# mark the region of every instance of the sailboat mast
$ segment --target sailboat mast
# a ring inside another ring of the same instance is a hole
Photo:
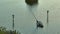
[[[12,27],[14,31],[14,14],[12,15],[13,21]]]
[[[48,16],[49,10],[47,10],[47,26],[48,24]]]

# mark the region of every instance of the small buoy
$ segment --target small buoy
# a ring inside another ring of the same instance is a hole
[[[38,0],[25,0],[25,2],[29,5],[33,5],[38,4]]]

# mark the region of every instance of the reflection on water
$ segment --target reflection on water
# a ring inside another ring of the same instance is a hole
[[[60,22],[59,24],[60,20],[60,0],[39,0],[39,4],[37,6],[31,7],[27,5],[26,6],[25,0],[0,0],[0,26],[4,26],[8,29],[6,30],[12,30],[12,19],[11,15],[14,14],[15,16],[15,29],[23,34],[56,34],[58,32],[60,32]],[[36,24],[35,19],[33,15],[31,14],[31,10],[33,12],[36,17],[40,22],[41,20],[44,26],[44,28],[42,29],[40,28],[36,31],[35,32]],[[47,28],[46,24],[46,21],[47,17],[46,19],[47,15],[47,10],[49,10],[49,24]],[[34,33],[32,33],[32,32],[33,32]]]

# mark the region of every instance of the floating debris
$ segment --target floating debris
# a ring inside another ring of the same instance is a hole
[[[40,27],[38,28],[43,28],[44,27],[41,21],[36,20],[37,24],[36,22],[37,26],[37,28]]]

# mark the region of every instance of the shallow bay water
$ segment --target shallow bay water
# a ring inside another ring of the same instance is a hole
[[[39,0],[39,2],[37,6],[33,6],[32,8],[33,9],[29,8],[30,7],[26,5],[25,0],[0,0],[0,26],[3,26],[7,28],[7,30],[12,30],[12,14],[16,15],[15,16],[15,28],[14,26],[15,29],[23,34],[60,34],[60,0]],[[36,22],[34,16],[31,14],[30,9],[31,9],[34,14],[38,20],[42,22],[44,26],[44,28],[43,29],[39,28],[37,31],[36,26]],[[49,21],[48,26],[47,28],[47,22],[46,24],[47,18],[47,10],[49,10],[49,15],[48,13],[49,17]]]

